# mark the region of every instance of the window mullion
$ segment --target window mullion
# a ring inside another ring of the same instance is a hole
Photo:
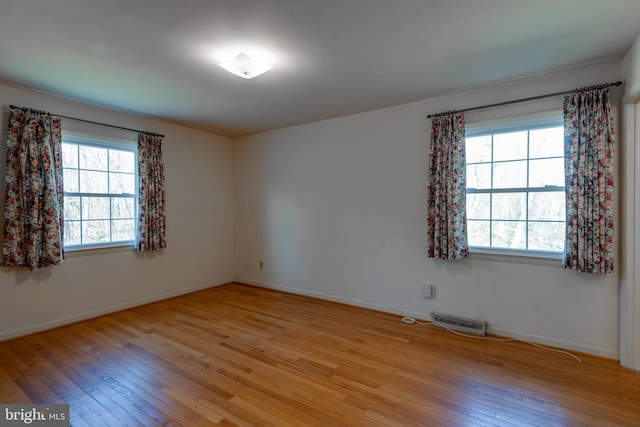
[[[110,151],[111,150],[107,149],[107,173],[108,193],[110,194],[112,193],[111,188],[111,160]],[[109,217],[108,221],[109,229],[109,241],[113,241],[112,218],[113,218],[112,205],[112,201],[111,197],[108,198],[109,208]]]
[[[509,188],[487,189],[467,189],[467,192],[471,194],[491,194],[508,193],[531,192],[556,192],[565,190],[565,186],[546,186],[544,187],[517,187]]]
[[[80,211],[79,224],[80,244],[82,245],[84,242],[84,234],[83,219],[84,215],[83,210],[83,197],[79,195],[79,209]],[[80,145],[76,144],[77,155],[77,187],[79,193],[81,189],[80,166]]]
[[[489,217],[489,246],[493,248],[493,192],[490,196]],[[490,186],[493,191],[494,185],[493,186],[494,177],[494,136],[492,133],[491,138],[491,167]]]
[[[526,177],[527,190],[525,193],[525,249],[528,250],[529,248],[529,190],[531,182],[530,179],[530,161],[531,157],[530,144],[530,135],[531,133],[529,129],[527,132],[527,154],[526,171],[527,179]]]
[[[83,196],[80,196],[80,207],[79,205],[80,213],[80,240],[80,241],[81,246],[84,242],[84,237],[83,233],[84,229],[83,224],[84,220],[83,205]]]

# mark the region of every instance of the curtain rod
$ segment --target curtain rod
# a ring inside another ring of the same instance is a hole
[[[25,107],[21,107],[14,105],[8,106],[13,109],[18,109],[27,110],[33,113],[48,114],[57,117],[72,120],[89,124],[107,127],[128,131],[150,135],[158,136],[164,138],[165,136],[161,134],[152,132],[145,131],[114,125],[93,121],[62,115],[54,114],[44,110],[39,110]]]
[[[614,82],[597,85],[589,86],[573,90],[553,93],[537,96],[515,100],[468,108],[460,110],[455,110],[426,115],[429,118],[456,113],[460,113],[482,109],[503,106],[518,103],[542,99],[579,92],[589,90],[593,90],[607,88],[613,86],[620,86],[624,83],[621,81]]]

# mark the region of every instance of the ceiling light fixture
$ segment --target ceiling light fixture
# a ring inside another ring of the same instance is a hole
[[[218,63],[221,67],[233,74],[246,79],[251,79],[260,75],[272,69],[275,63],[275,59],[270,55],[261,54],[261,53],[254,50],[253,52],[248,52],[242,51],[235,53],[232,57],[228,57]]]

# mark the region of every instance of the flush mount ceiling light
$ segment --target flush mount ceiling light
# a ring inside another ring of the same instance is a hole
[[[218,65],[233,74],[246,79],[251,79],[260,75],[272,69],[276,61],[274,56],[266,51],[253,48],[242,48],[240,49],[229,49],[222,53],[217,55],[218,59]]]
[[[250,57],[244,53],[240,53],[234,59],[219,63],[220,66],[233,74],[246,79],[250,79],[258,76],[273,68],[271,65]]]

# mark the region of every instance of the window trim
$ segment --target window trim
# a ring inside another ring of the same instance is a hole
[[[506,117],[498,119],[494,119],[465,123],[465,138],[470,137],[476,137],[490,134],[515,132],[527,130],[541,129],[551,127],[561,127],[564,125],[563,118],[563,113],[561,109],[555,109],[547,111],[529,114]]]
[[[470,123],[465,125],[465,139],[507,133],[536,130],[564,126],[562,110],[556,109],[536,113],[475,122]],[[514,249],[469,245],[469,253],[474,254],[479,254],[483,256],[500,258],[504,257],[546,260],[561,260],[565,251],[550,251],[531,249]],[[564,191],[565,186],[547,185],[543,187],[522,187],[487,189],[466,188],[465,194],[531,193]],[[512,162],[512,160],[494,162],[472,163],[473,164],[490,164]],[[535,158],[534,160],[557,158],[558,157],[546,157],[544,158]],[[526,162],[532,160],[527,153]],[[465,162],[465,167],[469,164]]]
[[[493,251],[489,248],[478,248],[481,250],[473,250],[470,246],[469,254],[469,258],[473,260],[477,260],[497,262],[520,263],[530,265],[538,265],[562,268],[562,253],[536,254],[508,252],[510,253],[503,253],[499,251]]]

